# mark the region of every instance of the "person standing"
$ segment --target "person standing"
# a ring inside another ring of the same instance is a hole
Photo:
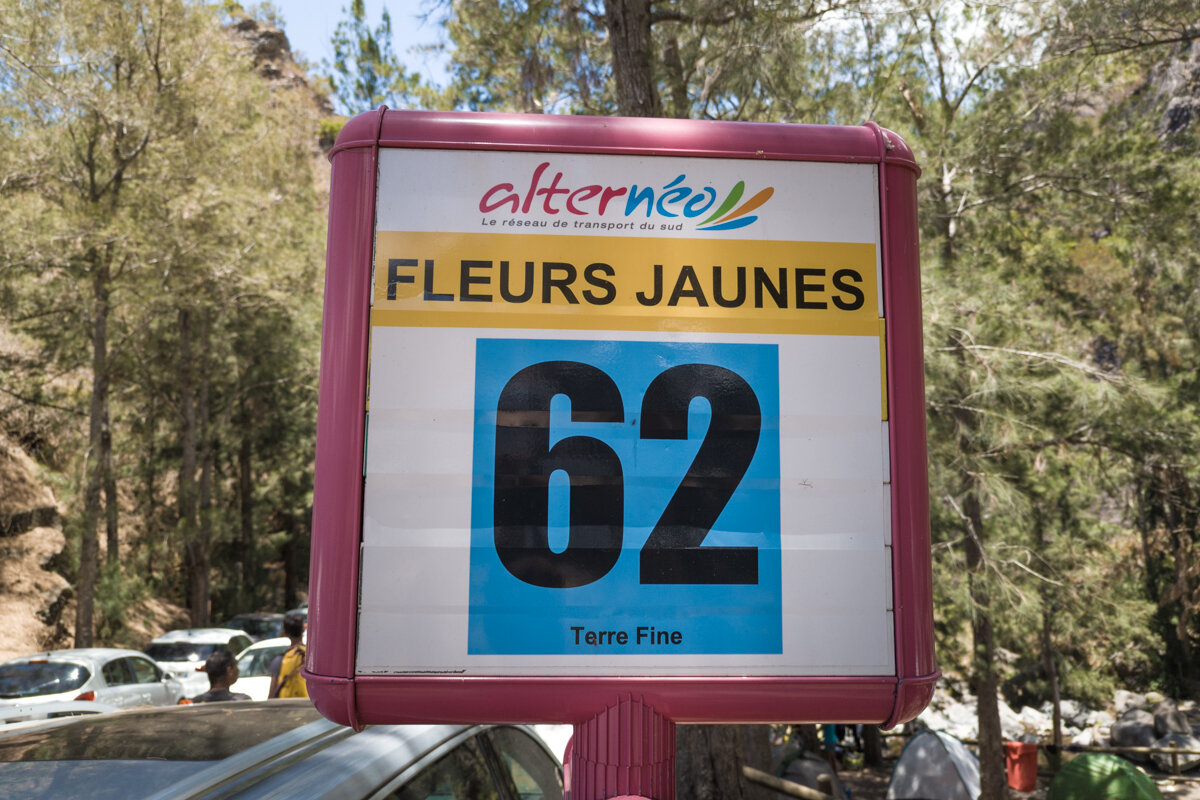
[[[290,640],[290,646],[278,660],[278,666],[274,661],[269,669],[272,679],[269,698],[309,697],[305,679],[301,673],[305,656],[304,634],[306,626],[306,621],[303,615],[298,613],[288,613],[283,620],[283,632]]]
[[[216,702],[250,700],[249,696],[243,693],[235,693],[228,690],[239,678],[239,670],[236,659],[230,650],[223,648],[217,648],[206,660],[204,670],[207,675],[210,685],[210,690],[191,699],[192,703]]]
[[[837,725],[830,723],[822,723],[822,737],[825,755],[828,762],[835,775],[837,774],[838,764],[838,752],[840,748],[840,732]]]

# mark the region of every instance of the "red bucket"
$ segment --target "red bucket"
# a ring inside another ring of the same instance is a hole
[[[1037,744],[1010,741],[1005,743],[1005,760],[1008,786],[1016,791],[1031,792],[1036,788],[1037,768]]]

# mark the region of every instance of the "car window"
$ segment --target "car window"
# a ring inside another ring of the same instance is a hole
[[[70,691],[81,687],[91,676],[90,671],[80,665],[65,663],[29,662],[23,663],[0,665],[0,698],[16,698],[40,696]]]
[[[133,672],[137,683],[155,683],[161,680],[161,673],[157,666],[147,659],[139,657],[131,657],[127,659]]]
[[[388,795],[385,800],[501,800],[491,773],[475,739],[469,739],[395,791]]]
[[[261,638],[276,637],[282,635],[282,617],[267,617],[235,616],[224,627],[240,629],[251,635]]]
[[[288,645],[259,648],[244,653],[238,660],[239,673],[241,677],[249,677],[266,676],[270,674],[269,667],[272,660],[286,652]]]
[[[247,636],[238,636],[233,638],[229,644],[229,648],[235,653],[240,652],[251,645],[252,643],[251,639]]]
[[[127,664],[125,658],[117,658],[103,665],[102,669],[102,673],[105,683],[109,686],[118,686],[133,683],[135,682]]]
[[[563,794],[560,771],[556,762],[535,740],[521,730],[508,727],[492,729],[489,734],[492,743],[512,782],[512,786],[520,800],[562,800]]]
[[[202,662],[220,645],[212,644],[201,644],[181,642],[168,642],[164,643],[153,643],[144,651],[154,660],[164,662],[176,662],[187,661]]]

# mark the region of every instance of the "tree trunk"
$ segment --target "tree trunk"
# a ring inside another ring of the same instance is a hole
[[[292,502],[297,485],[291,476],[285,476],[282,483],[281,501],[283,508],[280,521],[287,535],[282,548],[282,554],[284,561],[284,604],[286,608],[294,608],[298,603],[300,549],[298,539],[300,534],[298,521],[292,511]]]
[[[965,538],[969,584],[973,608],[972,629],[973,637],[972,682],[978,705],[978,733],[981,787],[980,800],[1005,800],[1007,793],[1003,746],[998,703],[999,696],[998,679],[995,669],[995,641],[991,618],[990,594],[983,550],[984,529],[979,499],[975,488],[970,488],[964,498],[963,507],[969,529]]]
[[[141,451],[138,457],[141,482],[140,516],[142,521],[141,535],[133,540],[133,548],[139,548],[144,545],[147,549],[146,579],[152,579],[155,575],[155,559],[157,548],[150,534],[157,529],[157,497],[156,493],[157,471],[155,460],[154,431],[153,414],[146,414],[143,424],[135,422],[135,429],[141,442]]]
[[[1056,655],[1053,644],[1053,593],[1049,583],[1043,583],[1039,590],[1042,609],[1042,621],[1040,641],[1043,670],[1051,692],[1052,710],[1052,748],[1051,755],[1052,765],[1056,767],[1062,745],[1062,728],[1061,699],[1056,660]],[[1045,553],[1049,545],[1040,515],[1035,525],[1038,552]]]
[[[875,725],[863,725],[863,744],[864,766],[871,767],[882,767],[884,763],[883,756],[883,738],[880,728]]]
[[[802,744],[804,750],[809,753],[816,754],[820,754],[823,752],[821,740],[815,724],[800,724],[792,726],[795,735]]]
[[[119,560],[119,505],[113,455],[112,434],[108,408],[105,404],[101,444],[104,469],[104,498],[106,518],[106,563],[110,566],[117,564]]]
[[[1053,725],[1052,732],[1052,763],[1057,761],[1063,744],[1062,729],[1061,696],[1052,637],[1052,612],[1049,593],[1044,587],[1042,592],[1043,614],[1041,639],[1043,667],[1051,692]]]
[[[178,502],[180,525],[183,542],[187,589],[187,602],[191,625],[199,627],[206,625],[207,593],[207,569],[198,540],[196,475],[198,443],[194,376],[195,368],[192,343],[192,315],[190,309],[181,308],[178,313],[180,341],[180,405],[182,428],[180,440],[182,451],[178,491]]]
[[[666,39],[663,54],[662,65],[666,72],[666,83],[668,87],[669,105],[669,116],[677,118],[688,118],[691,105],[689,94],[684,69],[679,51],[678,40],[677,36],[671,36]]]
[[[298,603],[298,549],[290,516],[287,522],[288,535],[282,547],[282,554],[284,562],[284,606],[289,609],[295,607]]]
[[[1004,800],[1007,796],[1007,788],[1003,744],[998,703],[999,694],[998,679],[994,668],[995,644],[990,614],[977,609],[973,632],[975,651],[975,664],[973,682],[978,704],[979,746],[981,788],[980,800]]]
[[[619,112],[622,116],[657,117],[662,115],[659,97],[655,86],[652,63],[651,0],[605,0],[605,22],[610,41]]]
[[[676,729],[677,748],[676,767],[676,798],[692,800],[769,800],[775,796],[770,791],[747,780],[741,771],[744,764],[771,773],[767,727],[763,726],[715,725],[678,725]]]
[[[198,526],[197,533],[198,569],[195,578],[199,585],[196,590],[198,596],[203,598],[201,616],[203,626],[211,622],[211,552],[213,516],[213,492],[214,452],[211,416],[210,389],[211,385],[209,360],[207,356],[210,348],[210,310],[206,308],[201,315],[200,352],[197,365],[200,372],[197,414],[199,445]]]
[[[79,648],[90,647],[94,645],[94,605],[99,562],[98,524],[100,516],[101,492],[104,480],[104,460],[102,443],[108,411],[107,323],[110,309],[108,259],[94,247],[89,253],[92,269],[93,300],[91,341],[92,349],[92,389],[89,414],[89,437],[84,508],[80,545],[80,562],[77,584],[77,602],[75,636],[75,646]]]
[[[769,725],[741,725],[741,730],[745,753],[744,764],[768,773],[772,771],[771,729]],[[773,799],[773,793],[764,791],[759,784],[747,784],[756,788],[752,795],[767,800]]]
[[[238,456],[238,488],[240,511],[240,525],[239,548],[240,557],[239,582],[239,594],[249,598],[254,584],[254,553],[252,460],[253,454],[249,416],[243,398],[238,413],[240,437],[240,444]]]

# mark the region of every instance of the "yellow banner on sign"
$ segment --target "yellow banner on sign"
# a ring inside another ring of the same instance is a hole
[[[651,331],[658,330],[742,333],[879,336],[875,248],[872,244],[505,234],[466,234],[382,231],[377,233],[372,326],[506,328]]]

